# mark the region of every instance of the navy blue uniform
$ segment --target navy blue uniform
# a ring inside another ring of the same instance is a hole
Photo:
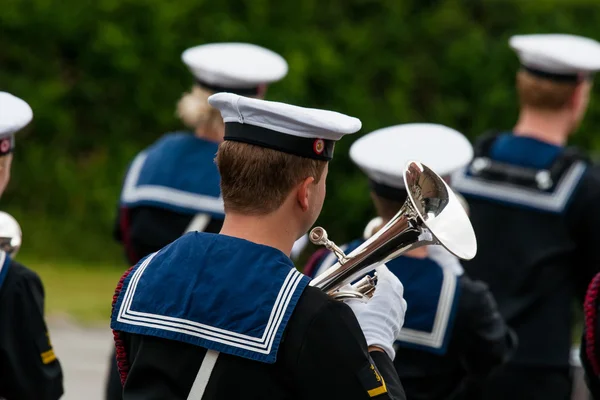
[[[600,200],[600,169],[591,165],[577,150],[557,146],[534,139],[506,134],[487,136],[478,142],[474,160],[466,169],[453,177],[453,186],[461,192],[469,202],[472,222],[479,244],[478,254],[473,260],[463,263],[468,274],[487,283],[497,301],[500,312],[518,335],[519,347],[512,361],[480,388],[474,389],[474,397],[486,399],[523,398],[532,399],[568,399],[571,390],[570,371],[570,356],[573,320],[573,301],[576,297],[581,301],[587,285],[600,266],[600,256],[597,247],[600,242],[600,213],[596,211]]]
[[[188,230],[197,230],[216,233],[221,229],[224,217],[223,205],[220,193],[220,178],[214,160],[219,144],[196,137],[192,133],[179,132],[165,135],[151,146],[138,154],[129,166],[122,189],[118,214],[114,227],[114,237],[123,245],[129,265],[134,265],[143,257],[160,249],[177,239]],[[120,400],[122,388],[119,382],[114,357],[111,357],[111,366],[107,391],[107,400]]]
[[[189,133],[180,132],[165,135],[152,146],[138,154],[129,167],[124,182],[121,194],[119,213],[115,226],[114,236],[124,245],[130,265],[137,263],[141,258],[164,247],[185,233],[195,217],[199,224],[193,228],[201,231],[216,232],[220,230],[224,216],[223,205],[220,193],[220,177],[214,161],[218,147],[217,143],[204,140]]]
[[[44,317],[44,290],[39,275],[13,260],[4,252],[0,252],[0,397],[9,400],[57,400],[63,395],[63,376],[61,366],[53,350]]]
[[[404,297],[408,306],[399,340],[395,343],[396,353],[394,364],[404,388],[408,399],[455,399],[467,379],[480,379],[490,373],[493,369],[507,360],[516,345],[514,335],[497,313],[495,302],[484,283],[472,281],[462,274],[462,268],[458,259],[439,246],[429,246],[428,258],[416,258],[401,256],[386,263],[389,270],[397,276],[404,286]],[[312,277],[321,273],[337,261],[335,255],[327,251],[319,251],[309,262],[304,272]],[[347,254],[362,244],[363,240],[357,240],[341,247]]]
[[[357,320],[349,307],[331,299],[319,289],[308,286],[309,279],[297,271],[288,257],[277,249],[228,236],[195,232],[189,233],[158,252],[150,255],[126,273],[116,290],[111,326],[114,331],[125,400],[144,399],[317,399],[341,398],[350,399],[404,399],[404,393],[390,359],[382,352],[368,352],[367,345]],[[218,356],[208,375],[202,375],[208,354]],[[202,386],[201,394],[192,396],[193,391]]]

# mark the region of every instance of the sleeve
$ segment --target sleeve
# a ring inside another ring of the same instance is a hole
[[[391,359],[384,353],[376,351],[369,353],[366,342],[358,322],[350,308],[345,304],[331,300],[322,307],[312,320],[302,339],[296,366],[296,378],[299,391],[296,399],[329,399],[333,398],[356,399],[406,399],[405,394]]]
[[[579,300],[583,301],[588,284],[600,270],[600,253],[597,246],[600,241],[600,212],[597,206],[600,202],[600,169],[592,165],[580,186],[572,204],[569,217],[575,224],[572,228],[577,244],[577,260],[574,260],[573,264],[578,265],[577,282],[577,292]]]
[[[130,400],[187,399],[198,370],[205,354],[205,350],[199,347],[180,342],[168,340],[150,336],[134,335],[120,333],[125,337],[131,366],[123,390],[123,400]]]
[[[490,373],[493,369],[509,360],[516,348],[517,342],[516,334],[510,329],[499,312],[494,298],[486,285],[479,281],[473,281],[465,276],[461,276],[460,281],[462,291],[459,306],[460,319],[455,329],[460,332],[460,345],[465,367],[470,374],[477,376],[484,376]]]
[[[59,399],[63,393],[63,378],[61,366],[54,352],[44,318],[44,291],[41,281],[37,275],[30,271],[29,275],[24,275],[11,289],[11,294],[3,298],[0,307],[0,378],[0,396],[8,399],[33,400],[52,400]]]

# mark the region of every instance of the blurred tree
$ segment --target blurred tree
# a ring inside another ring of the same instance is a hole
[[[344,0],[287,2],[271,0],[230,0],[226,1],[184,0],[165,2],[154,0],[4,0],[0,17],[0,88],[26,99],[34,110],[34,123],[18,135],[13,180],[2,201],[2,207],[20,219],[25,237],[23,252],[41,257],[75,257],[82,260],[117,260],[121,253],[109,237],[123,173],[133,155],[165,132],[181,128],[174,114],[176,99],[192,85],[192,78],[179,58],[186,47],[213,41],[245,41],[260,44],[281,53],[291,65],[288,78],[270,88],[268,98],[305,106],[329,108],[361,118],[364,133],[392,124],[423,121],[447,124],[473,137],[490,128],[512,128],[517,112],[513,83],[518,61],[506,43],[511,34],[563,32],[595,37],[600,19],[600,6],[592,1]],[[326,205],[319,223],[327,228],[339,243],[358,235],[373,212],[363,175],[350,162],[346,151],[357,136],[340,141],[331,168]],[[600,122],[600,104],[593,101],[585,124],[572,141],[589,149],[600,149],[600,136],[594,134]]]

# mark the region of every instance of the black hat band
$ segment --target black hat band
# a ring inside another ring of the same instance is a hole
[[[378,196],[390,200],[402,202],[406,200],[407,194],[406,188],[395,188],[375,181],[369,178],[369,188]]]
[[[533,68],[522,65],[522,68],[529,73],[535,76],[545,79],[552,80],[557,82],[572,83],[577,83],[583,80],[592,78],[592,74],[566,74],[554,73],[548,72]]]
[[[214,93],[225,92],[233,93],[242,96],[254,96],[258,95],[259,91],[259,86],[244,88],[231,88],[215,85],[210,84],[197,78],[196,79],[196,83],[201,87]]]
[[[235,141],[259,146],[307,158],[326,161],[330,161],[333,157],[335,141],[331,140],[316,138],[307,138],[295,136],[276,131],[270,129],[252,125],[233,122],[227,122],[225,125],[225,133],[224,140]]]

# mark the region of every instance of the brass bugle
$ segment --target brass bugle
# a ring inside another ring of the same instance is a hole
[[[406,166],[403,177],[408,199],[395,216],[383,227],[358,247],[347,255],[332,241],[328,239],[327,232],[321,227],[315,227],[310,233],[309,238],[314,244],[323,245],[335,254],[339,261],[311,281],[310,285],[321,289],[334,298],[339,299],[355,298],[365,300],[371,296],[375,288],[375,281],[368,276],[350,286],[351,283],[371,272],[381,265],[412,249],[427,245],[440,245],[459,258],[468,260],[476,256],[477,244],[473,228],[462,204],[453,191],[444,180],[428,167],[417,161],[409,161]]]

